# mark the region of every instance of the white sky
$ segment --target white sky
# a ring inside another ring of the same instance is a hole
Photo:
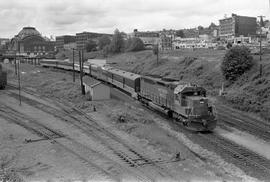
[[[205,26],[209,26],[211,22],[218,24],[218,20],[224,17],[225,13],[228,17],[233,13],[246,16],[254,16],[263,15],[269,18],[270,16],[269,0],[0,0],[0,37],[11,38],[21,30],[25,26],[32,26],[36,27],[38,31],[47,36],[51,35],[55,36],[67,34],[75,34],[76,32],[89,31],[105,33],[112,33],[116,28],[127,33],[131,32],[136,28],[141,31],[150,30],[172,29],[191,28],[196,27],[200,25]]]

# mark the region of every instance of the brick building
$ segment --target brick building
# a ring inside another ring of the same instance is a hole
[[[59,50],[63,49],[65,44],[75,43],[76,41],[76,36],[68,35],[64,35],[62,36],[57,36],[56,39],[56,49]]]
[[[256,17],[238,16],[240,15],[232,14],[232,16],[228,18],[226,18],[219,20],[220,26],[219,34],[220,38],[225,39],[237,37],[242,36],[247,37],[256,35],[256,29],[257,25],[256,21]]]

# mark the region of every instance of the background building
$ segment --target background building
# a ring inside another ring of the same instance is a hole
[[[57,50],[61,50],[64,49],[64,45],[66,44],[75,43],[76,41],[76,36],[68,35],[64,35],[62,36],[57,36],[56,39],[56,48]]]
[[[257,25],[256,21],[256,17],[238,16],[240,15],[232,14],[232,17],[227,18],[219,20],[220,26],[220,28],[219,35],[221,39],[225,39],[242,36],[247,37],[256,35],[256,29]]]
[[[92,40],[96,42],[98,41],[98,38],[104,35],[112,36],[109,34],[99,33],[87,32],[83,32],[81,33],[76,33],[76,39],[77,49],[81,50],[85,50],[86,49],[86,45],[88,41],[88,40]]]
[[[169,35],[162,33],[160,35],[159,48],[162,50],[168,50],[173,49],[173,43],[172,45],[174,38],[174,36],[173,35]]]
[[[44,55],[47,53],[55,51],[55,42],[53,41],[49,41],[42,37],[40,33],[33,27],[24,27],[17,35],[12,38],[9,46],[9,51],[14,52],[17,54],[22,55],[27,55],[31,56],[40,55]]]
[[[146,32],[140,32],[136,29],[134,29],[134,31],[127,36],[130,38],[137,37],[141,39],[143,42],[146,48],[147,47],[153,47],[151,46],[155,45],[159,43],[159,32],[148,31]]]

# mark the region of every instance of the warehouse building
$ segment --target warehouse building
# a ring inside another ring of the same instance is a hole
[[[238,16],[240,15],[232,14],[232,16],[228,18],[226,18],[219,20],[220,26],[219,35],[221,39],[230,39],[236,37],[245,36],[243,37],[248,37],[256,35],[256,29],[257,25],[256,21],[256,17]]]

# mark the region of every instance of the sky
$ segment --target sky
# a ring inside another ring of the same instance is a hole
[[[172,29],[193,28],[199,26],[209,26],[211,22],[218,24],[218,20],[224,18],[225,14],[229,17],[233,13],[240,15],[256,17],[263,14],[268,20],[270,16],[269,0],[0,0],[0,38],[11,38],[19,32],[24,26],[33,26],[44,36],[74,35],[79,32],[87,31],[91,32],[112,33],[117,28],[121,31],[129,33],[136,29],[140,31],[149,31],[167,29]]]

